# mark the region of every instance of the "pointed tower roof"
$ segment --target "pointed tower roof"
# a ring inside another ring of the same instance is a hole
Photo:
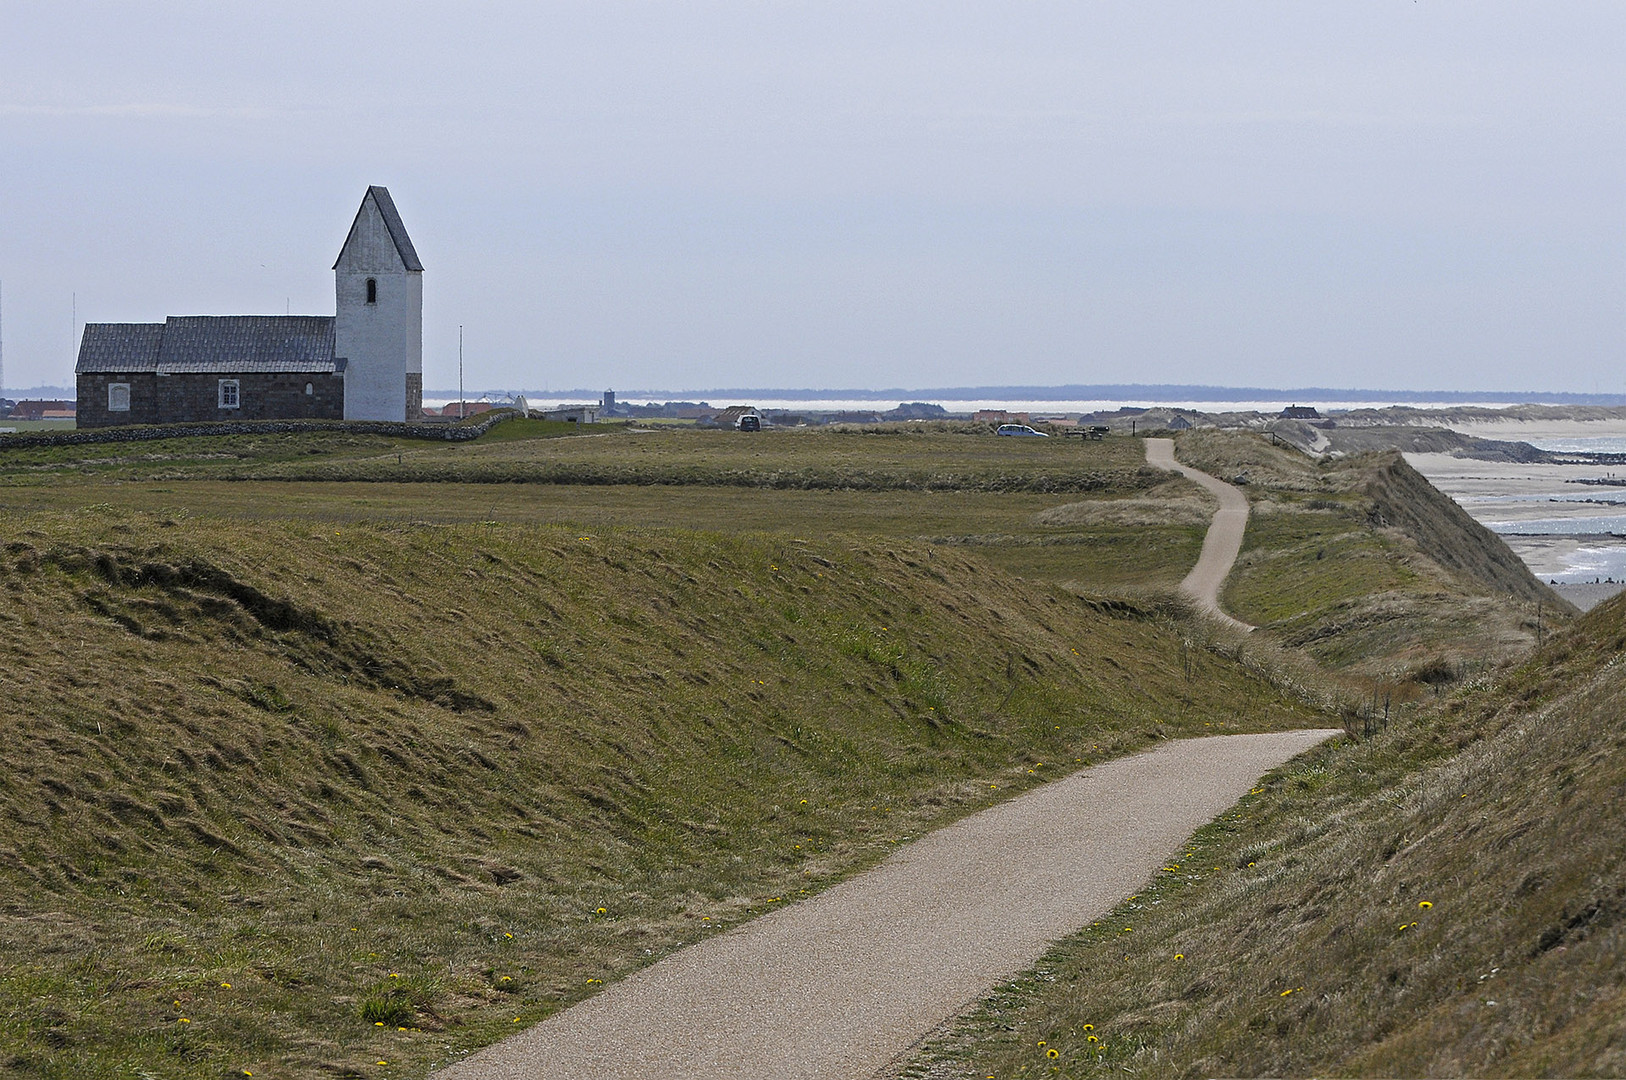
[[[383,186],[375,185],[369,187],[362,201],[347,237],[347,245],[350,236],[354,235],[356,225],[365,211],[368,199],[374,201],[406,270],[420,272],[424,269],[387,188]],[[333,269],[338,267],[337,259]],[[344,255],[341,248],[340,259]]]

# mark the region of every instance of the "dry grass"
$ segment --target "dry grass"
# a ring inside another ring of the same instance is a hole
[[[351,481],[433,483],[716,486],[800,490],[1059,492],[1139,491],[1164,482],[1167,474],[1147,467],[1139,440],[1013,440],[985,434],[954,434],[907,425],[885,430],[774,430],[753,434],[703,430],[641,431],[615,427],[556,439],[558,424],[537,430],[515,421],[471,443],[437,443],[333,432],[215,438],[194,437],[135,444],[0,450],[0,482],[15,485],[41,483],[54,476],[93,477],[125,481],[202,479]]]
[[[1480,526],[1393,453],[1319,463],[1256,437],[1204,433],[1190,449],[1213,468],[1249,472],[1248,492],[1253,511],[1238,564],[1226,584],[1223,601],[1228,611],[1260,627],[1285,645],[1304,650],[1329,669],[1366,679],[1403,683],[1424,669],[1448,669],[1462,676],[1528,652],[1542,632],[1566,622],[1575,611],[1536,579],[1500,539]]]
[[[1206,435],[1180,448],[1226,476],[1246,467],[1258,513],[1237,595],[1274,615],[1276,640],[1210,637],[1165,592],[1193,563],[1204,531],[1190,504],[1161,521],[1154,500],[1189,501],[1184,485],[1145,468],[1138,440],[1088,444],[904,429],[883,432],[625,433],[438,446],[329,434],[0,452],[0,502],[4,508],[0,774],[0,1068],[31,1076],[373,1075],[378,1058],[407,1074],[513,1031],[659,955],[874,862],[896,841],[986,804],[990,776],[1012,795],[1036,761],[1089,761],[1178,735],[1323,723],[1340,702],[1302,653],[1281,648],[1302,610],[1306,649],[1355,669],[1410,665],[1413,691],[1465,672],[1441,638],[1509,627],[1509,651],[1528,633],[1467,570],[1445,570],[1406,532],[1370,522],[1359,469],[1322,467],[1253,439]],[[1243,875],[1245,850],[1282,850],[1280,872],[1330,873],[1307,854],[1351,808],[1399,813],[1385,794],[1456,750],[1464,729],[1404,720],[1375,742],[1338,749],[1199,841],[1235,874],[1176,874],[1134,902],[1181,934],[1215,924],[1214,948],[1244,940],[1261,877]],[[1156,1051],[1163,1016],[1209,999],[1155,981],[1157,954],[1076,976],[1162,997],[1122,997],[1123,1029]],[[1295,897],[1319,878],[1286,876]]]
[[[1164,527],[1173,525],[1207,527],[1219,502],[1199,486],[1182,476],[1158,485],[1140,496],[1070,502],[1041,511],[1036,517],[1038,524],[1054,526]]]
[[[904,1075],[935,1078],[1140,1075],[1621,1075],[1626,1063],[1626,859],[1619,795],[1626,787],[1626,736],[1619,719],[1626,700],[1626,603],[1597,610],[1525,664],[1433,708],[1412,711],[1370,741],[1341,740],[1274,773],[1237,807],[1171,855],[1169,869],[1117,912],[1057,948],[1033,973],[994,996],[915,1060]],[[1053,1063],[1037,1047],[1040,1040],[1060,1053]]]
[[[0,922],[0,1070],[27,1077],[372,1075],[380,1058],[407,1075],[549,1014],[649,960],[875,861],[901,839],[986,804],[994,777],[1003,796],[1021,790],[1035,761],[1088,761],[1182,734],[1323,723],[1298,698],[1214,651],[1183,644],[1179,628],[1151,609],[1091,601],[1001,574],[955,547],[649,529],[602,532],[527,525],[420,525],[186,518],[98,507],[10,514],[0,565],[0,701]]]
[[[734,532],[769,530],[800,537],[879,536],[974,548],[978,555],[1010,571],[1091,591],[1174,587],[1197,557],[1206,522],[1189,499],[1196,486],[1145,467],[1141,442],[1124,438],[1081,446],[918,431],[911,425],[904,434],[773,431],[759,437],[724,432],[684,431],[640,434],[612,428],[600,435],[550,439],[518,438],[449,446],[320,433],[287,438],[187,439],[129,447],[76,447],[0,455],[0,509],[68,508],[101,505],[270,520],[548,523],[595,529],[628,524]],[[518,422],[500,426],[493,433],[525,433]],[[306,476],[244,483],[242,476]],[[1072,507],[1054,518],[1046,514],[1064,503]]]

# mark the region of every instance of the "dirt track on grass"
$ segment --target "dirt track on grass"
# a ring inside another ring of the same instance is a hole
[[[1074,773],[918,839],[875,868],[814,896],[673,954],[527,1031],[436,1074],[446,1080],[853,1080],[886,1070],[943,1021],[993,987],[1031,966],[1051,943],[1105,914],[1153,875],[1191,832],[1232,805],[1261,775],[1338,731],[1318,730],[1184,740]]]
[[[1198,561],[1178,588],[1210,614],[1234,628],[1250,631],[1255,628],[1227,614],[1219,604],[1219,593],[1239,554],[1245,531],[1249,510],[1247,499],[1241,490],[1206,473],[1179,463],[1175,460],[1173,439],[1149,438],[1145,440],[1147,461],[1152,466],[1175,471],[1203,487],[1218,498],[1220,503],[1205,538]]]

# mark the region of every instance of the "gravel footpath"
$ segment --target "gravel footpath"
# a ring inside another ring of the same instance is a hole
[[[875,868],[807,899],[675,953],[552,1018],[437,1074],[447,1080],[723,1080],[861,1080],[889,1067],[948,1017],[1037,961],[1051,943],[1106,913],[1153,876],[1190,833],[1231,806],[1263,774],[1339,731],[1314,730],[1185,740],[1074,773],[916,840]]]
[[[1178,587],[1211,615],[1237,629],[1251,631],[1254,627],[1230,616],[1220,608],[1218,595],[1239,554],[1245,531],[1249,510],[1247,498],[1238,488],[1199,470],[1180,464],[1175,460],[1173,439],[1146,438],[1146,455],[1149,465],[1177,472],[1203,487],[1219,499],[1220,506],[1205,537],[1198,562]]]

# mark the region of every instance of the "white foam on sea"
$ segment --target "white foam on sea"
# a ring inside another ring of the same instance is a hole
[[[1481,523],[1497,534],[1535,535],[1620,535],[1626,543],[1626,515],[1610,515],[1606,516],[1584,516],[1560,518],[1540,518],[1509,521],[1487,521]]]
[[[1598,581],[1626,581],[1626,546],[1586,546],[1576,548],[1566,559],[1567,566],[1558,573],[1548,575],[1547,580],[1567,584],[1577,584]]]

